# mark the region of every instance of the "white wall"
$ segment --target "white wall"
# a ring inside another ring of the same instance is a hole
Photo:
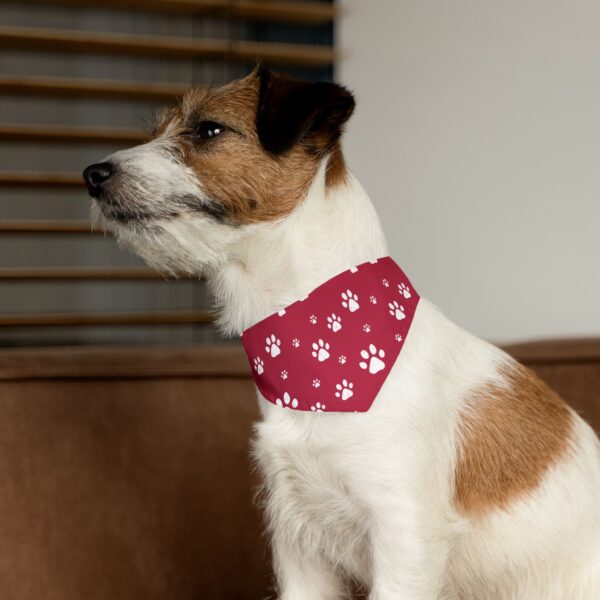
[[[500,342],[557,336],[600,335],[600,2],[579,0],[341,0],[344,13],[338,32],[338,44],[346,52],[336,76],[357,94],[358,108],[348,127],[345,146],[348,163],[370,193],[384,224],[393,254],[422,294],[443,308],[452,319],[482,337]]]

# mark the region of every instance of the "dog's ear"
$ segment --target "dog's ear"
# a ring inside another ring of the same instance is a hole
[[[312,83],[294,79],[287,76],[259,67],[254,71],[259,81],[259,95],[256,120],[258,137],[265,150],[276,155],[282,154],[298,143],[305,140],[311,143],[312,147],[320,151],[326,151],[332,148],[341,135],[343,126],[354,110],[355,102],[351,93],[340,85],[326,82]]]

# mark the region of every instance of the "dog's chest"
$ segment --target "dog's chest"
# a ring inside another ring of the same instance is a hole
[[[281,430],[274,429],[268,421],[260,424],[255,442],[255,450],[263,475],[266,493],[269,522],[285,529],[287,533],[296,532],[298,547],[310,551],[317,550],[360,579],[369,567],[364,563],[368,554],[368,516],[353,492],[352,458],[339,449],[339,444],[332,445],[324,440],[300,441],[290,434],[291,441],[282,441]]]

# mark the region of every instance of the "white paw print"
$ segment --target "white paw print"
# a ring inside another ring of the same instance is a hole
[[[313,350],[312,355],[313,357],[317,358],[320,363],[328,359],[330,355],[329,351],[330,347],[329,343],[325,342],[321,339],[319,339],[318,342],[314,342],[312,345]]]
[[[333,313],[331,315],[327,317],[327,327],[333,331],[334,333],[338,331],[342,328],[341,319],[341,317],[336,315],[337,314]]]
[[[402,320],[405,318],[404,307],[399,305],[397,301],[392,302],[388,303],[389,311],[390,315],[394,316],[398,320]]]
[[[389,287],[389,282],[386,278],[382,279],[382,283],[385,287]]]
[[[342,307],[347,308],[350,312],[354,312],[359,309],[358,296],[349,289],[341,294],[343,300],[342,303]]]
[[[325,405],[320,403],[321,402],[317,402],[316,405],[312,406],[311,407],[311,411],[316,412],[322,412],[326,410],[326,406]]]
[[[403,340],[402,335],[401,336],[398,332],[397,334],[395,334],[394,338],[397,342],[401,342]]]
[[[339,398],[344,401],[348,400],[349,398],[353,396],[353,383],[349,382],[344,378],[341,383],[336,384],[336,389],[335,396]]]
[[[371,326],[367,323],[366,322],[363,326],[363,330],[365,333],[369,333],[371,330]]]
[[[315,325],[317,323],[317,319],[316,315],[312,314],[314,315],[310,315],[309,320],[310,324]]]
[[[254,367],[258,375],[261,375],[264,371],[264,364],[263,360],[259,357],[255,357],[257,358],[254,358]]]
[[[344,365],[347,361],[347,357],[344,355],[340,355],[339,359],[338,360],[339,364]]]
[[[411,298],[411,293],[408,287],[405,283],[399,283],[398,286],[399,293],[405,298],[407,299]]]
[[[385,368],[385,364],[382,359],[385,357],[385,352],[382,348],[378,350],[373,344],[370,344],[368,350],[362,350],[360,354],[364,360],[359,363],[360,368],[364,369],[368,369],[369,373],[375,374]]]
[[[268,354],[272,357],[278,356],[281,352],[281,341],[273,333],[271,336],[266,338],[266,344],[265,349]]]
[[[375,305],[376,303],[377,305],[377,299],[376,297],[372,295],[369,299],[371,303]]]
[[[281,377],[283,380],[287,379],[288,375],[288,372],[286,370],[282,370],[281,373]]]
[[[318,379],[314,379],[312,383],[312,386],[315,388],[319,388],[321,384],[320,380]]]
[[[283,393],[283,400],[278,398],[276,400],[276,405],[283,408],[288,407],[294,408],[294,409],[298,407],[298,399],[292,398],[288,392]]]
[[[292,345],[294,348],[298,348],[300,345],[300,340],[298,338],[294,338],[292,341]]]

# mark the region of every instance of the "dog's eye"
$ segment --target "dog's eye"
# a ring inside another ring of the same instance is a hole
[[[198,139],[205,140],[212,139],[223,133],[226,129],[226,127],[216,122],[212,121],[203,121],[194,129],[194,137]]]

